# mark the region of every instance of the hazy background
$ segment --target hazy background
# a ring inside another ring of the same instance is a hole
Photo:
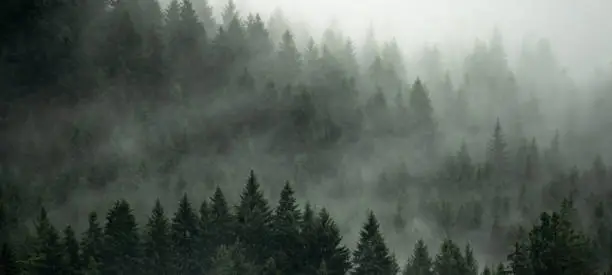
[[[312,31],[313,35],[321,34],[335,19],[343,31],[358,41],[362,39],[371,23],[375,27],[377,37],[384,40],[395,37],[407,54],[421,49],[425,43],[436,44],[453,51],[471,49],[476,38],[485,39],[489,38],[493,26],[499,28],[504,35],[509,57],[513,58],[517,55],[524,40],[531,40],[544,37],[550,40],[561,63],[576,80],[583,80],[592,74],[594,68],[610,66],[612,59],[612,40],[609,35],[612,31],[612,24],[607,11],[612,10],[612,2],[604,0],[540,0],[536,1],[524,0],[509,1],[499,0],[467,0],[463,1],[443,0],[420,1],[404,0],[335,0],[331,1],[319,0],[237,0],[235,5],[244,10],[269,15],[276,9],[280,9],[295,23],[305,23]],[[218,15],[227,2],[223,0],[214,0],[210,2],[215,7]]]

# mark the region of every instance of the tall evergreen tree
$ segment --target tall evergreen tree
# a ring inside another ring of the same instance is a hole
[[[294,196],[294,191],[287,181],[281,192],[279,203],[272,218],[272,230],[271,228],[273,247],[273,255],[277,262],[277,268],[285,274],[298,274],[301,262],[302,251],[303,245],[300,236],[300,232],[301,214],[296,203]]]
[[[178,209],[173,218],[171,224],[171,229],[170,234],[174,258],[173,262],[176,272],[183,274],[190,274],[197,273],[199,268],[199,260],[196,252],[200,233],[198,224],[199,222],[198,217],[193,208],[186,194],[180,200]]]
[[[433,262],[427,247],[423,241],[424,240],[420,240],[415,244],[412,255],[408,261],[405,268],[404,267],[403,275],[433,275]]]
[[[299,52],[295,44],[294,38],[292,33],[288,30],[283,34],[281,42],[279,46],[278,54],[277,67],[278,65],[277,72],[279,77],[276,82],[280,84],[282,88],[286,85],[293,84],[296,80],[301,71],[301,57]]]
[[[75,233],[71,226],[67,226],[64,231],[62,244],[64,249],[64,262],[65,260],[67,271],[66,269],[67,274],[82,274],[84,266],[83,268],[81,257],[79,244],[76,238]]]
[[[82,259],[83,265],[87,265],[90,263],[101,264],[101,255],[104,243],[103,242],[103,231],[98,221],[98,217],[96,212],[90,212],[88,220],[88,227],[84,233],[82,237],[81,243],[82,253]]]
[[[445,239],[441,246],[440,251],[436,257],[433,265],[433,269],[435,274],[442,275],[467,274],[468,270],[465,263],[465,259],[461,252],[460,248],[450,239]]]
[[[218,249],[222,244],[228,246],[234,244],[236,235],[235,218],[230,211],[224,195],[221,189],[217,187],[211,200],[211,214],[210,212],[211,235],[216,237],[212,240],[211,249],[214,251]]]
[[[145,258],[143,265],[145,272],[152,274],[161,274],[168,275],[173,273],[172,264],[172,249],[170,235],[170,224],[162,206],[159,200],[156,200],[153,210],[145,227],[145,233],[143,237],[144,254]]]
[[[318,247],[320,255],[320,263],[319,267],[325,267],[326,274],[333,275],[338,275],[347,274],[351,266],[349,250],[342,243],[342,237],[337,226],[325,208],[319,212],[315,233],[318,238]]]
[[[245,248],[246,256],[254,261],[258,264],[263,264],[267,259],[270,254],[270,249],[266,239],[270,237],[271,213],[267,201],[264,197],[257,180],[253,171],[251,170],[247,183],[241,194],[240,201],[236,211],[237,224],[238,228],[238,236],[241,243]]]
[[[504,175],[508,168],[507,165],[507,145],[499,119],[497,119],[493,135],[490,141],[488,146],[487,159],[487,163],[490,168],[492,173],[499,176]]]
[[[100,270],[102,274],[137,274],[141,269],[142,254],[139,235],[136,221],[131,208],[128,202],[124,200],[118,200],[107,214],[106,223],[104,229],[104,244],[101,256]]]
[[[389,252],[379,228],[379,223],[373,212],[369,211],[367,220],[360,233],[360,238],[356,249],[353,253],[353,269],[352,274],[357,275],[389,275],[398,273],[398,269],[393,257]]]
[[[36,274],[64,274],[66,270],[65,262],[63,257],[64,255],[59,234],[55,228],[48,219],[46,210],[42,208],[36,222],[35,228],[36,232],[36,242],[30,257],[31,266],[28,268],[29,272]]]

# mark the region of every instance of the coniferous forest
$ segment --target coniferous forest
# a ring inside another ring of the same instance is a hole
[[[612,122],[612,72],[596,74],[588,85],[576,83],[554,56],[554,46],[545,38],[524,46],[515,64],[510,63],[501,31],[492,27],[491,36],[477,42],[461,61],[461,70],[445,61],[445,53],[436,46],[427,46],[415,56],[407,56],[398,40],[381,41],[373,28],[365,31],[365,41],[354,41],[333,24],[318,37],[277,10],[269,18],[239,9],[232,0],[218,11],[205,0],[173,0],[163,4],[154,0],[4,0],[0,8],[0,274],[212,274],[499,275],[569,275],[612,274],[612,169],[604,160],[612,158],[609,129]]]

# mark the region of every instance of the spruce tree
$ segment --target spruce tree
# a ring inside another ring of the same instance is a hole
[[[198,227],[199,231],[198,236],[199,236],[198,245],[198,256],[201,266],[202,273],[209,269],[210,261],[214,255],[215,252],[212,247],[213,243],[213,239],[217,237],[213,235],[212,213],[207,201],[203,201],[200,206],[199,213],[199,220]]]
[[[413,249],[413,254],[408,261],[405,268],[404,267],[403,275],[433,275],[433,262],[427,247],[423,241],[424,240],[418,240]]]
[[[118,200],[108,212],[104,229],[104,244],[101,255],[101,263],[99,266],[102,274],[136,274],[140,272],[141,268],[142,253],[140,244],[140,240],[136,221],[131,208],[128,202],[124,200]]]
[[[505,175],[507,171],[507,145],[499,119],[497,119],[492,137],[490,141],[488,146],[487,159],[487,164],[492,174],[498,177]]]
[[[281,42],[279,46],[277,64],[277,74],[278,76],[277,83],[283,87],[287,85],[295,84],[294,83],[301,71],[301,57],[299,51],[296,47],[293,34],[288,30],[283,34]]]
[[[465,260],[462,254],[460,249],[453,241],[449,239],[445,239],[442,244],[439,252],[434,261],[433,268],[435,274],[442,275],[467,274],[468,271],[466,267]]]
[[[145,257],[143,269],[146,272],[150,274],[162,274],[166,275],[173,274],[172,263],[172,250],[170,236],[170,224],[162,206],[159,200],[156,200],[153,210],[145,227],[145,232],[143,238],[144,253]]]
[[[356,249],[353,253],[353,269],[352,274],[357,275],[388,275],[395,274],[398,272],[396,263],[394,263],[393,256],[390,254],[380,230],[379,222],[372,211],[369,211],[367,220],[360,233],[360,238]]]
[[[349,250],[342,243],[342,237],[338,228],[326,209],[322,209],[319,213],[316,225],[315,233],[317,237],[318,243],[317,248],[319,249],[320,257],[320,267],[324,265],[326,274],[333,275],[342,275],[347,273],[351,266]]]
[[[303,217],[300,226],[300,236],[302,241],[304,245],[303,254],[300,258],[303,259],[301,270],[305,273],[311,273],[315,272],[320,265],[320,259],[319,243],[317,237],[317,219],[312,208],[311,207],[310,203],[306,203],[305,207],[303,211]]]
[[[199,237],[199,222],[198,217],[193,208],[186,194],[180,200],[178,209],[174,215],[171,224],[171,229],[170,233],[172,250],[173,250],[173,265],[177,273],[184,274],[188,274],[197,273],[199,268],[199,261],[197,253]]]
[[[63,246],[65,250],[64,259],[66,265],[67,271],[66,269],[67,274],[82,274],[83,268],[80,252],[79,244],[76,238],[75,233],[71,226],[67,226],[64,231]]]
[[[277,268],[285,274],[296,274],[299,270],[299,266],[301,263],[301,258],[303,245],[300,236],[300,230],[301,214],[296,203],[294,196],[294,192],[288,182],[287,182],[282,189],[279,202],[272,219],[272,230],[271,228],[273,247],[273,255],[277,262]]]
[[[228,246],[234,244],[236,240],[235,218],[230,211],[224,195],[220,187],[217,187],[211,200],[210,225],[211,225],[210,232],[211,236],[215,236],[211,241],[211,251],[215,251],[222,245]]]
[[[103,247],[103,232],[100,226],[98,221],[98,217],[96,212],[90,212],[88,220],[88,226],[87,230],[83,234],[81,242],[82,254],[82,263],[85,265],[89,265],[90,263],[101,264],[101,254]]]
[[[478,264],[475,258],[474,257],[474,253],[472,248],[468,243],[465,247],[465,250],[464,255],[466,272],[465,275],[478,275],[479,267],[478,269]]]
[[[269,245],[266,240],[270,237],[271,213],[268,203],[263,194],[253,171],[251,170],[247,183],[240,197],[240,202],[237,208],[236,213],[238,232],[238,237],[241,243],[245,247],[245,251],[248,258],[253,260],[258,264],[263,264],[267,259],[270,254]]]
[[[64,256],[59,234],[55,228],[48,219],[46,210],[42,208],[35,224],[36,238],[36,242],[29,259],[31,266],[29,267],[29,271],[35,274],[64,274],[66,271]]]

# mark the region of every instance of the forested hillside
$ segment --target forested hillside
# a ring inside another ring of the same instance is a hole
[[[267,18],[241,10],[230,0],[219,17],[206,0],[175,0],[164,6],[155,0],[11,0],[0,3],[0,243],[4,243],[0,264],[6,274],[344,274],[545,274],[602,274],[612,267],[612,171],[605,161],[612,157],[609,126],[612,122],[612,73],[597,74],[589,85],[577,85],[556,61],[553,46],[545,40],[525,46],[516,64],[509,63],[501,32],[495,29],[489,39],[477,41],[459,69],[450,68],[439,48],[429,45],[415,57],[408,57],[397,40],[379,41],[373,28],[367,31],[365,41],[354,41],[333,25],[319,37],[312,37],[279,11]]]

